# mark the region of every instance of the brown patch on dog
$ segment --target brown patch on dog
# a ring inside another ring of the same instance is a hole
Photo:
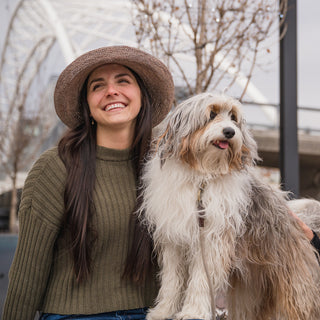
[[[172,142],[173,136],[172,131],[168,125],[164,133],[159,137],[155,143],[155,152],[157,152],[162,144],[166,146],[164,149],[165,151],[161,152],[160,157],[160,161],[161,169],[164,164],[167,158],[171,156],[173,152]]]
[[[222,107],[218,105],[210,105],[208,108],[208,115],[210,115],[210,111],[212,111],[218,114],[222,111],[221,110]]]
[[[250,161],[251,160],[249,156],[250,152],[248,148],[244,145],[242,145],[240,152],[239,152],[236,154],[233,153],[233,149],[231,148],[229,148],[230,152],[229,163],[230,171],[234,169],[237,170],[241,170],[246,163],[247,165]]]
[[[251,163],[253,160],[251,156],[250,157],[250,152],[249,148],[245,145],[242,145],[241,152],[241,158],[240,160],[242,165],[247,164],[251,164]]]
[[[217,115],[217,119],[216,117],[215,120],[217,122],[219,122],[219,117],[218,117],[221,112],[221,106],[213,105],[209,105],[206,111],[206,116],[209,121],[210,119],[210,113],[213,112]]]
[[[191,168],[196,169],[198,168],[198,162],[196,157],[197,151],[197,143],[202,135],[203,135],[207,127],[203,127],[190,135],[182,139],[181,146],[179,154],[179,158],[185,163],[189,165]]]
[[[171,136],[171,135],[169,136],[165,139],[166,135],[168,134],[170,130],[169,131],[170,127],[168,125],[164,133],[157,139],[156,144],[156,150],[160,149],[159,148],[159,145],[164,141],[162,140],[170,140]],[[166,143],[165,141],[163,142]]]
[[[239,112],[240,112],[238,108],[235,106],[234,105],[229,113],[231,120],[236,121],[234,122],[238,122],[239,118]]]
[[[189,165],[191,168],[196,169],[197,169],[197,163],[194,152],[191,148],[190,145],[190,137],[188,136],[186,137],[184,137],[181,142],[181,148],[179,153],[179,157],[182,161],[183,162]]]

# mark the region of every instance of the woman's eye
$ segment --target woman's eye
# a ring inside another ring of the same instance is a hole
[[[93,92],[94,91],[100,87],[101,87],[101,84],[95,84],[92,88]]]
[[[129,80],[125,78],[121,78],[123,79],[119,79],[119,83],[129,83]]]
[[[217,115],[218,114],[213,111],[210,111],[210,120],[213,120]]]

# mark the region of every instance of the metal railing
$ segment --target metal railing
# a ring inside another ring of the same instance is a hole
[[[318,113],[317,117],[319,120],[319,126],[318,128],[314,127],[310,127],[298,125],[298,131],[307,134],[320,134],[320,107],[314,107],[298,106],[298,119],[301,112],[314,112]],[[242,101],[243,106],[250,105],[261,107],[274,107],[277,111],[278,116],[279,114],[280,106],[279,104],[271,103],[262,103],[250,101]],[[248,123],[248,126],[251,128],[272,129],[279,129],[279,124],[274,125],[266,124],[262,124]]]

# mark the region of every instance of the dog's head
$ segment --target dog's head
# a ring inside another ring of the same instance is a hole
[[[167,159],[173,158],[177,159],[191,168],[199,171],[202,173],[210,173],[215,175],[226,174],[233,170],[239,170],[245,166],[254,164],[258,158],[256,143],[249,132],[242,116],[240,102],[230,97],[223,95],[214,95],[210,93],[203,93],[190,98],[179,105],[166,117],[167,128],[158,140],[158,151],[163,165]]]

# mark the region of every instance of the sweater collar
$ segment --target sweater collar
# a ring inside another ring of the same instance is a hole
[[[127,149],[121,150],[112,149],[100,146],[97,145],[96,154],[97,159],[113,161],[124,161],[133,159],[133,154],[131,149]]]

